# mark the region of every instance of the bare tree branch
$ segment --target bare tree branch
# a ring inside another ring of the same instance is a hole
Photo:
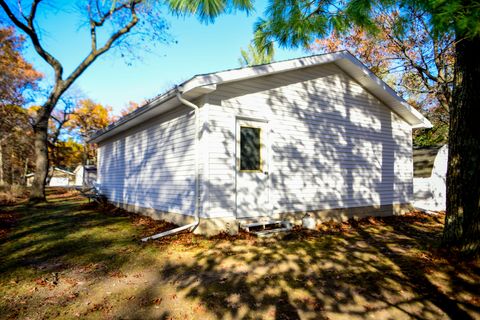
[[[0,0],[0,5],[4,10],[9,18],[16,26],[26,33],[31,40],[37,53],[50,65],[51,65],[55,72],[56,83],[57,82],[62,80],[63,68],[60,62],[55,58],[47,51],[43,47],[40,42],[38,35],[34,27],[33,21],[35,17],[36,11],[40,0],[34,0],[32,4],[31,10],[27,20],[28,25],[25,24],[18,19],[7,4],[5,0]]]
[[[33,30],[33,23],[36,13],[38,6],[38,4],[42,1],[40,0],[34,0],[32,3],[31,7],[30,14],[28,17],[27,22],[29,27]]]
[[[129,3],[129,7],[131,16],[131,20],[122,28],[110,36],[110,37],[102,47],[96,50],[96,34],[95,30],[96,26],[91,26],[91,30],[92,41],[92,50],[87,56],[68,77],[65,81],[65,86],[67,87],[71,85],[88,67],[92,63],[100,56],[109,50],[116,41],[122,36],[130,31],[138,22],[138,17],[135,10],[136,5],[142,1],[136,0]],[[126,6],[122,5],[113,10],[117,12],[125,8]],[[113,11],[109,11],[106,15],[111,15]]]
[[[99,21],[92,19],[92,20],[96,27],[100,27],[103,26],[106,21],[114,14],[124,9],[131,8],[132,4],[134,6],[141,2],[136,0],[131,2],[126,2],[122,4],[117,7],[113,7],[106,13],[102,13],[100,8],[99,8],[97,4],[97,9],[100,19]]]

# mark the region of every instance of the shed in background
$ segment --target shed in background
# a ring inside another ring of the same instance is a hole
[[[413,204],[416,208],[431,211],[442,211],[446,210],[446,178],[448,159],[448,145],[443,146],[427,147],[415,147],[413,150],[414,174],[414,180],[413,184],[414,190],[414,202]]]
[[[96,181],[97,177],[97,169],[95,165],[80,165],[75,168],[74,172],[75,176],[75,186],[86,186],[88,187],[93,186]]]
[[[49,172],[46,185],[53,187],[60,187],[73,186],[75,182],[75,174],[67,170],[55,167],[51,167]],[[33,182],[34,177],[34,173],[28,173],[26,177],[27,186],[31,186]]]

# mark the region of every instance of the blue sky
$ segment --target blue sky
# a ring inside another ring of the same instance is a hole
[[[111,106],[117,114],[130,101],[140,102],[164,91],[175,84],[187,79],[196,74],[212,72],[239,66],[240,47],[246,47],[252,38],[253,23],[264,11],[268,1],[255,1],[255,11],[248,16],[243,12],[221,16],[212,24],[202,24],[195,18],[179,18],[167,16],[170,27],[170,34],[177,43],[156,46],[151,53],[144,53],[141,48],[137,51],[138,59],[127,59],[133,64],[129,65],[120,55],[119,51],[108,53],[95,62],[76,82],[76,86],[82,93],[100,103]],[[69,73],[88,52],[90,39],[86,29],[81,27],[81,17],[68,0],[63,6],[55,7],[39,7],[38,26],[42,31],[42,40],[48,50],[65,65],[65,74]],[[46,75],[45,84],[51,83],[51,68],[38,57],[30,45],[25,50],[26,58],[33,63],[35,67]],[[275,60],[282,60],[307,55],[301,50],[277,50]]]

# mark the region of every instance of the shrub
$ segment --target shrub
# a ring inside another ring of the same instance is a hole
[[[28,196],[28,191],[26,187],[16,184],[12,185],[8,185],[2,186],[0,188],[0,205],[11,205],[19,202],[20,201],[25,200]]]

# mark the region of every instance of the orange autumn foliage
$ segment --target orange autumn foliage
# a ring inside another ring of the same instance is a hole
[[[97,131],[106,127],[113,121],[112,114],[112,107],[104,106],[89,99],[82,99],[78,104],[75,110],[70,117],[70,119],[66,125],[70,130],[74,130],[83,140],[86,140]]]
[[[358,27],[350,28],[347,33],[332,32],[327,38],[317,39],[310,49],[314,51],[327,52],[342,50],[348,50],[370,68],[372,72],[382,79],[399,93],[408,102],[417,109],[423,112],[434,125],[434,129],[425,131],[426,136],[419,137],[415,142],[421,145],[439,144],[446,143],[448,134],[449,112],[449,107],[452,97],[455,56],[454,49],[454,40],[451,34],[436,35],[431,32],[429,26],[429,17],[426,13],[410,8],[405,8],[388,11],[380,9],[376,12],[375,21],[379,31],[375,34]]]
[[[25,41],[24,37],[16,34],[12,27],[0,27],[0,104],[12,104],[21,105],[25,103],[24,90],[36,88],[37,81],[41,79],[43,75],[34,69],[32,65],[25,60],[21,53]]]
[[[129,101],[127,106],[120,111],[120,116],[123,117],[133,112],[140,107],[141,107],[141,105],[133,101]]]

